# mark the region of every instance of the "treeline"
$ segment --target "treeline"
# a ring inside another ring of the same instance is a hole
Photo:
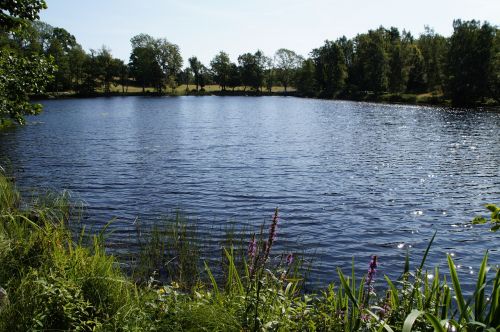
[[[292,86],[296,94],[309,97],[363,99],[370,96],[430,93],[451,100],[454,105],[474,105],[500,102],[500,30],[486,22],[454,20],[453,24],[454,32],[448,39],[427,28],[417,39],[408,31],[381,27],[356,36],[352,39],[342,37],[334,41],[327,40],[323,45],[312,50],[306,59],[289,49],[279,49],[273,56],[267,56],[261,51],[239,55],[236,63],[232,62],[227,53],[221,51],[206,66],[195,57],[190,57],[185,67],[178,46],[163,38],[157,39],[144,33],[131,38],[132,51],[128,63],[113,57],[110,50],[104,47],[96,51],[85,52],[74,36],[64,29],[51,26],[39,21],[32,22],[19,33],[1,32],[0,37],[0,48],[24,54],[41,54],[51,57],[57,67],[53,79],[48,88],[49,92],[74,91],[81,94],[92,94],[99,90],[109,94],[112,84],[125,93],[130,85],[140,87],[144,93],[148,87],[161,94],[169,88],[173,90],[182,85],[196,85],[195,91],[203,90],[206,85],[218,84],[223,92],[240,87],[244,90],[263,91],[271,92],[272,86],[282,86],[285,92]]]

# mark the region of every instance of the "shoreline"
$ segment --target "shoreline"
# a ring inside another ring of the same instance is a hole
[[[451,100],[445,99],[442,95],[416,94],[390,94],[390,93],[378,95],[372,94],[359,94],[356,96],[347,95],[334,98],[304,96],[296,91],[280,92],[255,91],[251,90],[247,91],[240,90],[232,91],[220,91],[189,91],[180,93],[178,92],[165,92],[161,93],[148,91],[144,92],[112,92],[108,93],[100,92],[85,94],[69,92],[56,93],[52,92],[40,95],[36,95],[29,97],[32,101],[52,99],[72,99],[95,98],[120,97],[170,97],[193,96],[221,96],[258,97],[275,96],[325,100],[335,100],[359,102],[387,104],[392,105],[403,105],[445,107],[453,107],[477,109],[490,108],[496,109],[500,108],[500,104],[494,102],[470,105],[452,105]]]

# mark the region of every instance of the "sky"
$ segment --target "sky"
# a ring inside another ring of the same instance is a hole
[[[417,38],[426,25],[445,36],[451,36],[453,19],[489,21],[493,25],[500,25],[500,0],[398,0],[247,0],[84,0],[46,0],[49,8],[41,12],[40,19],[51,25],[63,28],[72,33],[85,50],[100,48],[104,45],[111,50],[114,56],[128,62],[131,49],[130,38],[140,33],[147,33],[156,38],[165,38],[179,46],[184,59],[195,56],[208,65],[213,56],[223,49],[235,62],[239,54],[261,50],[267,55],[271,55],[280,48],[288,48],[306,57],[312,49],[321,46],[326,39],[334,40],[344,35],[350,38],[380,26],[389,27],[393,26],[411,31]]]

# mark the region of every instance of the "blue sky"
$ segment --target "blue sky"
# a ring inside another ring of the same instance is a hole
[[[87,0],[83,1],[69,0],[46,0],[49,8],[41,13],[41,19],[51,25],[64,28],[75,36],[84,49],[97,49],[104,45],[111,49],[114,56],[128,61],[130,50],[130,38],[139,33],[146,33],[156,37],[165,37],[170,41],[179,45],[184,59],[194,55],[207,64],[218,51],[225,50],[234,61],[240,53],[262,50],[268,55],[272,55],[279,48],[289,48],[305,56],[314,48],[322,45],[324,40],[337,38],[344,35],[350,38],[358,34],[382,25],[386,27],[394,26],[411,31],[417,37],[427,24],[439,33],[448,37],[452,32],[452,21],[457,18],[486,20],[495,25],[500,23],[500,0],[422,0],[418,1],[368,0],[339,1],[335,0],[193,0]]]

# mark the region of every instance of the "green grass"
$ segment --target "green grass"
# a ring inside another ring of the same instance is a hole
[[[173,92],[171,88],[166,88],[163,92],[169,93],[173,93],[178,95],[182,95],[186,94],[186,87],[188,92],[192,92],[196,91],[196,85],[190,84],[187,86],[184,84],[178,86],[173,90]],[[204,91],[208,93],[213,92],[220,92],[222,88],[218,85],[214,84],[204,86]],[[125,88],[126,93],[142,93],[142,87],[134,86],[129,86]],[[110,91],[114,93],[121,93],[123,88],[122,85],[115,85],[111,84]],[[279,93],[284,92],[284,88],[281,86],[272,86],[272,93]],[[246,88],[241,86],[235,88],[234,91],[252,91],[249,87]],[[156,91],[154,88],[148,87],[144,91],[151,93],[155,93]],[[292,92],[296,90],[293,88],[288,88],[287,91]],[[231,92],[233,89],[231,88],[227,88],[227,91]],[[101,89],[96,90],[101,93],[104,91]],[[263,91],[267,92],[266,88]],[[201,89],[201,87],[198,88]]]
[[[408,257],[401,277],[396,280],[376,274],[379,283],[366,285],[371,276],[357,276],[353,271],[338,270],[338,281],[314,293],[306,293],[302,288],[304,277],[303,261],[298,257],[292,262],[287,262],[286,255],[275,251],[273,229],[278,220],[278,209],[268,225],[256,231],[229,229],[223,242],[217,264],[204,262],[200,242],[211,234],[200,234],[191,222],[178,213],[151,229],[138,229],[139,252],[133,257],[134,267],[127,275],[121,268],[118,260],[106,252],[103,232],[73,234],[71,225],[78,221],[79,212],[67,195],[43,194],[24,201],[9,177],[0,174],[0,286],[6,290],[9,299],[0,300],[0,331],[78,330],[83,331],[444,331],[452,329],[459,331],[494,331],[500,329],[500,271],[488,264],[488,252],[479,266],[475,291],[469,296],[464,293],[452,258],[448,256],[448,272],[426,269],[426,258],[435,237],[430,242],[418,265],[411,269]],[[248,243],[252,237],[256,241],[250,256],[247,251]]]

